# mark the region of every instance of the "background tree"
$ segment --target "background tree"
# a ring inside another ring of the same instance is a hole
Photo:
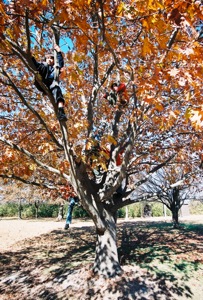
[[[40,202],[41,201],[37,200],[34,202],[35,210],[35,214],[36,220],[38,218],[39,210]]]
[[[143,185],[139,189],[141,195],[144,194],[155,199],[157,201],[162,203],[171,211],[172,215],[173,224],[174,228],[179,228],[179,216],[180,210],[182,206],[187,201],[194,200],[196,194],[197,194],[200,187],[200,179],[199,168],[195,171],[192,167],[193,161],[191,167],[192,169],[185,171],[183,161],[180,165],[175,163],[168,166],[164,167],[155,174]]]
[[[58,193],[53,193],[53,191],[50,192],[48,189],[44,189],[30,184],[30,185],[25,184],[19,181],[4,179],[4,182],[1,178],[0,182],[1,192],[1,204],[6,204],[11,203],[15,205],[16,203],[18,206],[18,214],[19,218],[23,218],[22,213],[25,212],[24,207],[24,205],[33,205],[35,210],[35,217],[38,218],[40,206],[42,203],[47,202],[50,204],[53,203],[61,202],[64,200],[62,199],[58,199],[57,197]]]
[[[93,271],[110,277],[121,272],[116,248],[116,214],[118,209],[134,201],[132,194],[136,188],[148,180],[151,175],[166,164],[176,155],[177,159],[184,160],[183,149],[192,149],[200,152],[202,148],[201,106],[202,102],[202,47],[199,33],[194,26],[202,17],[202,5],[197,1],[147,1],[96,1],[60,1],[43,1],[15,0],[8,3],[0,3],[1,20],[0,33],[2,42],[0,46],[1,62],[1,89],[1,124],[0,148],[1,154],[0,173],[3,178],[12,178],[56,190],[67,183],[71,184],[85,209],[95,223],[97,237],[96,256]],[[59,124],[56,118],[56,109],[53,97],[40,80],[31,58],[33,54],[40,60],[60,35],[60,45],[65,51],[66,66],[61,74],[68,118],[68,122]],[[114,81],[126,82],[130,102],[125,108],[118,103],[113,107],[102,96]],[[34,76],[45,89],[48,95],[44,97],[33,86]],[[96,153],[91,150],[95,143],[95,130],[99,131],[100,139]],[[142,180],[134,182],[135,175],[140,174],[144,169],[146,175]]]

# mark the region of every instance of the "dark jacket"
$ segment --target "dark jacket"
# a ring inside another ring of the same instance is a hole
[[[35,58],[33,57],[32,56],[32,60],[37,70],[42,77],[42,81],[48,88],[51,85],[54,79],[54,66],[51,66],[46,63],[46,62],[41,63],[37,62]],[[61,52],[57,52],[57,58],[59,66],[59,70],[64,66],[64,62],[63,57]],[[36,85],[38,85],[37,88],[42,91],[44,91],[43,90],[39,84]],[[35,86],[37,82],[35,80]]]

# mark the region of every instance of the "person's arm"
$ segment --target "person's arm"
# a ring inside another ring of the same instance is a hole
[[[57,45],[55,45],[54,48],[56,50],[57,54],[57,58],[60,70],[62,67],[63,69],[64,63],[64,61],[62,53],[60,47]]]
[[[32,55],[32,60],[36,68],[38,68],[40,64],[40,63],[36,61],[36,60]]]
[[[60,70],[62,67],[63,69],[64,64],[64,60],[61,52],[57,52],[57,58],[59,65]]]

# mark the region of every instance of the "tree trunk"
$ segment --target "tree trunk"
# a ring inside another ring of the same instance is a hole
[[[23,208],[21,202],[21,200],[19,200],[18,211],[18,219],[22,219],[22,212]]]
[[[114,218],[112,215],[108,214],[108,216],[105,216],[105,220],[107,224],[106,229],[103,235],[98,235],[97,237],[96,250],[96,255],[94,264],[93,268],[93,272],[96,274],[101,275],[107,278],[108,277],[113,277],[117,275],[120,275],[122,272],[118,258],[117,246],[116,241],[116,223]]]
[[[128,206],[126,206],[125,220],[127,220],[125,221],[129,220],[129,213]]]
[[[179,215],[180,203],[179,190],[176,186],[173,190],[173,199],[172,197],[173,201],[171,207],[172,214],[173,226],[174,228],[178,228],[179,226]]]
[[[35,218],[37,219],[38,218],[39,206],[39,200],[37,200],[37,202],[36,200],[34,204],[35,206]]]
[[[36,206],[35,217],[37,220],[38,218],[38,212],[39,208],[37,207]]]
[[[178,208],[174,208],[172,212],[173,227],[176,228],[180,227],[179,226],[179,218],[178,214],[179,210]]]
[[[61,203],[59,209],[58,213],[57,220],[60,221],[63,219],[64,215],[64,205],[62,204]]]

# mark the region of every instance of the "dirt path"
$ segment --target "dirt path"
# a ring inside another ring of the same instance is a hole
[[[32,220],[5,219],[0,219],[0,251],[5,251],[11,249],[13,245],[20,241],[38,236],[52,231],[53,230],[63,230],[65,222],[65,220],[58,222],[54,219]],[[89,226],[93,225],[92,222],[84,222],[74,221],[71,227],[81,227],[85,226]]]
[[[64,228],[65,220],[57,222],[55,219],[22,220],[14,219],[0,219],[0,251],[5,251],[11,249],[14,244],[25,239],[29,239],[52,231],[53,230],[63,230]],[[151,218],[143,218],[145,219],[138,218],[132,219],[129,221],[166,221],[170,222],[171,218],[169,217],[164,218],[162,217],[155,217]],[[180,221],[185,221],[190,222],[190,221],[199,223],[203,221],[203,215],[198,216],[190,216],[180,219]],[[81,222],[81,220],[73,220],[71,227],[93,226],[93,223],[90,221]],[[126,220],[119,219],[119,223],[123,222]]]

